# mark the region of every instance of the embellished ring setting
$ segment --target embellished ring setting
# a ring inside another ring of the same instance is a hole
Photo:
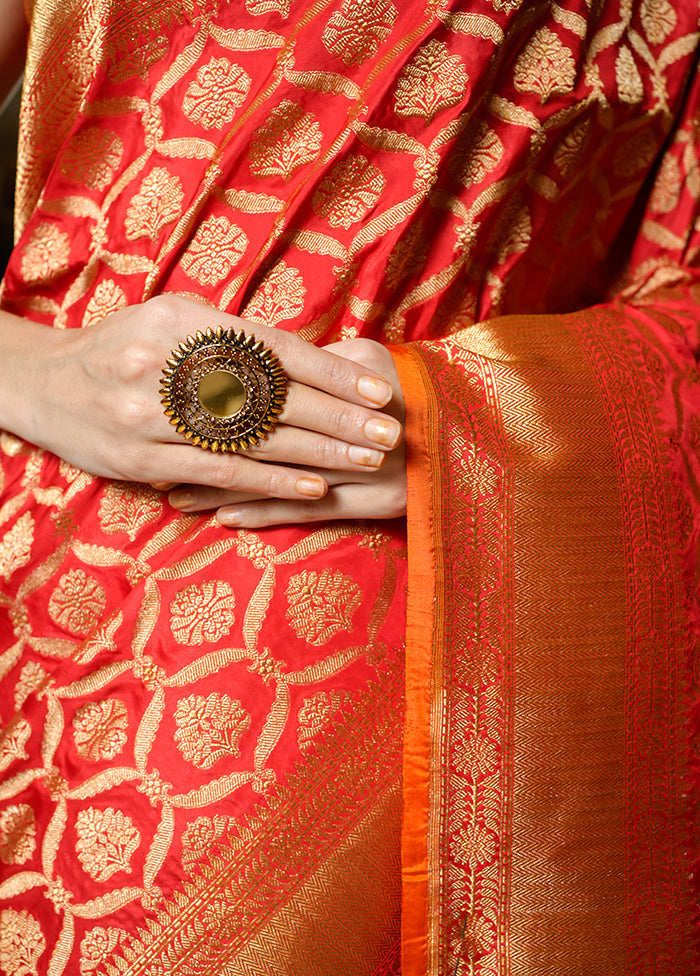
[[[254,446],[268,435],[277,421],[286,399],[286,377],[276,356],[252,335],[230,329],[209,329],[205,333],[199,332],[181,342],[166,361],[161,381],[161,400],[170,423],[195,445],[216,452],[234,452]]]

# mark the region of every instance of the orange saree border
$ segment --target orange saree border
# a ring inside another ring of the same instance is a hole
[[[426,719],[430,716],[432,649],[436,618],[440,612],[436,601],[441,591],[437,578],[440,569],[436,556],[434,527],[441,495],[435,491],[431,455],[436,448],[439,428],[436,422],[437,405],[433,388],[424,380],[420,357],[405,347],[391,348],[407,406],[406,426],[409,432],[407,449],[408,500],[407,517],[409,580],[406,651],[406,703],[404,745],[404,811],[411,814],[404,816],[402,830],[402,976],[418,976],[427,972],[427,931],[429,891],[427,838],[428,830],[430,775],[430,726]]]

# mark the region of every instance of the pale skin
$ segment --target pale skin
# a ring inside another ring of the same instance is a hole
[[[222,526],[256,528],[270,525],[340,519],[392,518],[406,514],[406,477],[402,441],[403,399],[391,353],[372,340],[357,339],[318,348],[295,335],[243,320],[171,294],[120,310],[87,329],[56,330],[0,311],[0,427],[60,456],[72,464],[98,476],[149,483],[166,492],[173,507],[186,512],[214,510]],[[219,326],[253,334],[278,356],[288,378],[288,397],[275,430],[254,449],[236,454],[212,453],[192,445],[168,422],[159,399],[161,371],[170,352],[188,335]],[[26,30],[22,0],[1,0],[0,9],[7,20],[0,38],[0,95],[11,90],[22,64],[23,37]]]

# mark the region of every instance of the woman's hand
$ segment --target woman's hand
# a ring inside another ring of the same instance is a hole
[[[225,526],[255,528],[277,524],[295,524],[333,519],[388,518],[404,515],[406,510],[406,485],[405,452],[402,444],[382,456],[381,467],[367,465],[365,470],[338,467],[333,457],[327,458],[326,470],[316,472],[324,477],[330,488],[324,497],[311,501],[263,498],[259,495],[190,485],[181,485],[168,496],[171,504],[182,511],[193,512],[217,508],[218,521]],[[328,345],[325,349],[354,362],[362,364],[390,380],[394,397],[385,410],[402,422],[404,413],[403,397],[391,354],[379,344],[370,340],[358,339]],[[264,460],[276,451],[275,438],[284,436],[283,430],[276,429],[268,440],[246,454]]]
[[[23,360],[21,382],[14,379],[8,392],[25,400],[17,410],[17,426],[7,428],[93,474],[119,479],[156,483],[187,483],[262,497],[298,499],[323,497],[328,485],[320,470],[362,472],[379,467],[384,457],[401,439],[402,427],[393,416],[376,410],[391,400],[392,388],[376,371],[312,345],[297,336],[234,317],[172,294],[117,311],[89,329],[59,331],[41,328],[42,342]],[[216,454],[200,449],[184,439],[169,422],[160,403],[160,379],[165,360],[185,336],[220,326],[252,333],[278,356],[288,378],[288,397],[275,433],[254,452],[243,454]]]

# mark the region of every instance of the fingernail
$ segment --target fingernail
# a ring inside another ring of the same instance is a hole
[[[241,520],[241,512],[238,510],[228,508],[224,509],[218,509],[216,517],[220,524],[227,527],[235,527],[239,525]]]
[[[386,419],[372,418],[364,424],[364,432],[368,439],[374,442],[390,448],[395,447],[399,442],[401,435],[401,427],[397,422]]]
[[[194,504],[194,498],[190,492],[183,491],[170,492],[169,499],[171,506],[177,509],[184,509],[190,507]]]
[[[301,478],[297,480],[295,487],[298,493],[304,495],[312,497],[320,497],[324,495],[326,490],[325,483],[319,479],[311,478]]]
[[[390,400],[393,392],[391,386],[384,380],[374,377],[365,375],[358,379],[356,388],[359,395],[375,405],[382,406]]]
[[[383,462],[386,456],[381,452],[353,445],[348,448],[348,456],[351,461],[356,464],[374,468],[378,468]]]

